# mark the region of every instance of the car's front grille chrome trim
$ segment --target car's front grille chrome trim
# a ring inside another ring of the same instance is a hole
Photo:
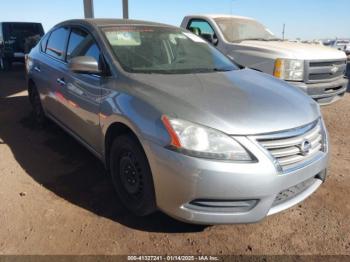
[[[308,84],[309,83],[330,82],[338,79],[344,77],[344,73],[346,69],[346,59],[339,59],[337,60],[314,60],[306,61],[306,65],[305,69],[306,71],[305,76],[305,80]]]
[[[294,169],[300,165],[300,166],[314,158],[323,151],[324,133],[321,121],[317,120],[311,124],[301,128],[265,136],[256,137],[256,140],[276,161],[284,173],[290,169]]]

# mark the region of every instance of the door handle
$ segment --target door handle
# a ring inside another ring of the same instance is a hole
[[[38,67],[36,66],[35,65],[34,70],[40,73],[41,71],[42,70]]]
[[[64,78],[59,78],[55,81],[58,81],[56,82],[62,86],[66,85],[66,81],[65,83]]]

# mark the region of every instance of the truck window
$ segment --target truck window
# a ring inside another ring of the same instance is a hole
[[[47,54],[52,56],[61,60],[64,60],[65,52],[66,41],[68,36],[69,31],[68,28],[66,28],[62,27],[57,29],[52,32],[49,39],[47,44],[46,51]]]
[[[203,34],[207,34],[214,35],[215,33],[214,31],[208,22],[204,20],[194,19],[196,20],[191,20],[189,24],[188,29],[194,33],[200,36]]]
[[[219,27],[224,36],[227,41],[231,42],[247,40],[275,40],[276,38],[267,28],[255,20],[238,18],[215,18],[215,21]]]
[[[3,23],[4,31],[4,38],[13,40],[17,40],[28,38],[26,37],[31,37],[36,35],[43,36],[44,32],[43,31],[42,25],[38,23]]]

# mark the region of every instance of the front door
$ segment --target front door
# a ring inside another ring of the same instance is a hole
[[[100,49],[91,34],[79,28],[72,28],[69,38],[66,57],[67,64],[67,68],[60,78],[62,81],[63,96],[65,100],[66,108],[67,109],[64,115],[64,124],[70,129],[93,149],[98,152],[100,151],[100,129],[99,116],[100,108],[101,86],[104,77],[97,75],[81,73],[76,73],[69,70],[68,65],[71,59],[78,56],[89,56],[94,58],[98,61],[101,61]]]

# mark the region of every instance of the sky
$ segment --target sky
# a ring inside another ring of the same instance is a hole
[[[130,18],[159,22],[180,26],[183,16],[191,14],[231,14],[252,17],[260,21],[280,38],[282,34],[283,24],[286,24],[286,38],[292,39],[299,38],[309,40],[331,38],[350,38],[350,21],[349,0],[228,0],[129,0]],[[83,18],[83,0],[1,0],[0,21],[28,21],[41,22],[44,26],[45,32],[61,21],[74,18]],[[122,0],[94,0],[95,18],[122,18]]]

